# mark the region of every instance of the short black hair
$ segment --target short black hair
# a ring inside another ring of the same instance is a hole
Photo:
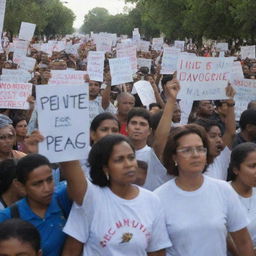
[[[223,136],[223,129],[220,124],[220,123],[215,120],[207,119],[198,119],[193,122],[193,123],[201,126],[206,130],[204,131],[209,132],[212,127],[217,126],[220,130]]]
[[[35,169],[39,167],[45,165],[49,165],[47,166],[51,167],[51,165],[49,161],[45,156],[38,154],[30,154],[22,158],[18,161],[17,168],[17,179],[23,184],[25,184],[28,178],[28,175]]]
[[[168,81],[171,81],[173,79],[173,75],[163,75],[163,77],[161,81],[162,88],[164,88]]]
[[[104,120],[112,120],[116,121],[119,127],[120,130],[120,125],[117,118],[112,114],[108,112],[104,112],[99,114],[92,120],[90,127],[91,132],[92,131],[96,131],[97,129]]]
[[[14,159],[7,159],[0,162],[0,195],[1,195],[7,191],[10,187],[13,181],[16,177],[16,171],[17,161]]]
[[[30,223],[20,219],[16,218],[12,218],[0,223],[0,242],[8,240],[14,238],[18,240],[23,243],[29,243],[35,252],[38,252],[40,249],[40,235],[37,229]]]
[[[243,130],[246,128],[247,124],[251,124],[256,125],[256,110],[254,109],[248,109],[244,111],[243,111],[240,117],[239,124],[239,125],[242,131]]]
[[[132,118],[136,116],[141,117],[148,121],[149,127],[151,127],[151,124],[150,113],[147,109],[140,107],[136,107],[132,109],[128,112],[127,123],[128,124]]]
[[[127,142],[131,147],[134,152],[135,152],[133,145],[127,137],[120,134],[111,134],[104,137],[94,144],[91,149],[88,157],[88,161],[90,168],[90,176],[93,184],[97,185],[101,187],[109,186],[110,184],[108,179],[103,169],[104,167],[108,165],[108,162],[112,153],[114,146],[121,143],[122,142]]]
[[[149,106],[149,110],[150,110],[154,107],[159,107],[160,110],[162,108],[160,104],[156,103],[150,103]]]

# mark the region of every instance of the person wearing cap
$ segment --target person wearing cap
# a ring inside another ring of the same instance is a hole
[[[6,159],[11,159],[16,158],[14,159],[19,159],[26,155],[22,152],[15,150],[13,150],[13,145],[14,147],[16,137],[15,135],[15,131],[12,125],[12,121],[8,116],[1,114],[0,115],[0,161],[2,161]]]
[[[236,135],[233,141],[232,148],[233,148],[238,145],[245,142],[252,142],[256,143],[256,110],[254,109],[246,109],[241,115],[239,122],[239,125],[241,130],[242,131],[237,134]]]

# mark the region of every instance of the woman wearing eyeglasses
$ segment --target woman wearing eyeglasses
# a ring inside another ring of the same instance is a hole
[[[226,256],[227,251],[226,242],[227,233],[229,231],[239,251],[239,255],[248,256],[254,255],[253,250],[252,243],[246,227],[248,223],[245,212],[237,196],[232,189],[226,182],[203,175],[209,161],[208,143],[206,134],[203,128],[197,125],[193,124],[173,129],[164,150],[163,159],[165,166],[170,174],[177,176],[158,188],[155,192],[160,198],[164,207],[167,229],[173,245],[168,251],[166,255],[177,256]]]

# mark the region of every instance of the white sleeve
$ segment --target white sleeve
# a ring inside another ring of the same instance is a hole
[[[153,223],[152,230],[151,238],[149,244],[147,248],[147,252],[152,252],[168,248],[172,246],[172,244],[169,238],[166,225],[165,222],[164,212],[159,199],[157,197],[157,204],[153,206],[156,212],[156,217]]]
[[[238,197],[238,196],[234,190],[229,186],[227,188],[227,230],[230,232],[234,232],[242,229],[246,227],[249,223],[246,212]]]
[[[86,181],[88,182],[88,187],[86,193],[84,197],[82,206],[80,206],[75,203],[73,205],[66,224],[63,230],[65,233],[79,241],[83,243],[85,243],[87,240],[89,236],[90,230],[90,225],[93,217],[95,205],[97,200],[96,201],[97,195],[97,190],[101,190],[95,185],[93,185],[90,181]]]

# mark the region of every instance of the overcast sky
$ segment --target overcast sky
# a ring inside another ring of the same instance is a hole
[[[74,27],[76,28],[80,28],[83,23],[84,17],[84,15],[88,13],[88,11],[96,7],[102,7],[106,8],[109,12],[111,14],[115,15],[115,14],[123,12],[123,9],[126,5],[124,0],[61,0],[65,5],[66,6],[73,10],[76,16],[76,19],[74,23]],[[131,6],[131,4],[127,5]]]

